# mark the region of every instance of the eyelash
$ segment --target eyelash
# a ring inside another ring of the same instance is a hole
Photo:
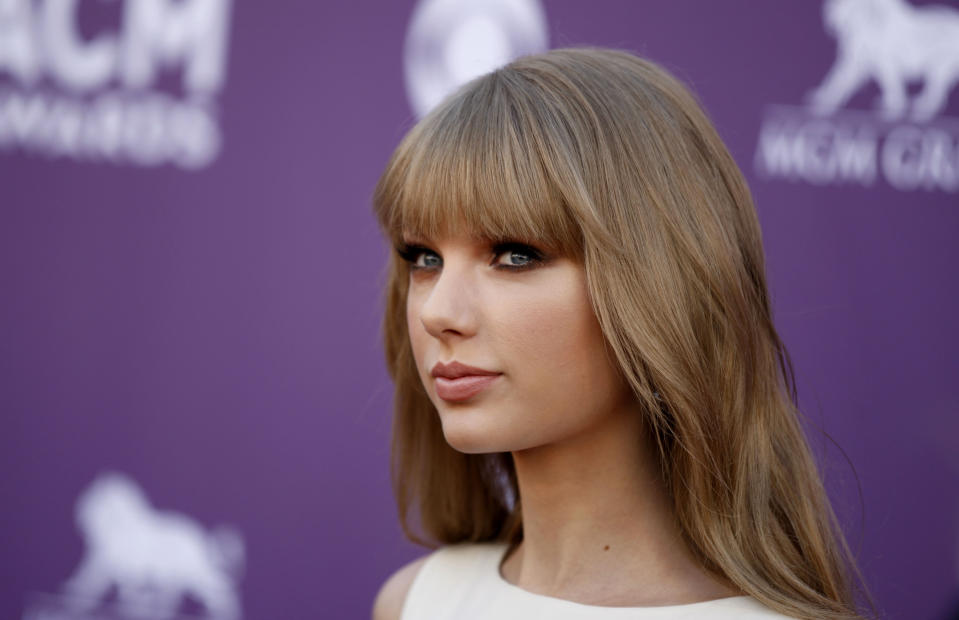
[[[544,262],[544,256],[539,250],[526,244],[517,242],[500,242],[492,245],[492,251],[495,257],[507,252],[514,252],[528,257],[528,262],[522,265],[494,264],[494,268],[513,272],[524,271],[536,268]],[[410,271],[427,271],[435,268],[416,265],[417,260],[422,253],[428,253],[439,256],[436,252],[426,247],[413,244],[404,244],[396,249],[398,254],[409,263]]]

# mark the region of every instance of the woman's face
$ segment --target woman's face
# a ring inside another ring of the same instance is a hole
[[[401,252],[411,268],[407,309],[408,329],[419,375],[440,416],[445,438],[454,449],[468,453],[515,451],[563,441],[585,432],[612,416],[633,408],[630,390],[606,352],[603,335],[590,305],[583,266],[570,258],[548,254],[537,248],[516,243],[497,243],[461,236],[435,239],[408,238]],[[454,362],[479,370],[457,368]]]

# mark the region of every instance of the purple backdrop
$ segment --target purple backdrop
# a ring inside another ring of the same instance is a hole
[[[404,85],[403,48],[415,2],[244,2],[202,23],[221,27],[225,43],[217,49],[214,26],[202,36],[208,73],[174,63],[154,76],[151,99],[137,90],[136,46],[109,47],[112,40],[129,42],[137,23],[121,21],[121,3],[81,3],[73,34],[102,52],[60,50],[56,1],[12,2],[0,18],[0,174],[5,191],[0,208],[0,473],[0,617],[70,618],[66,583],[105,536],[116,539],[114,521],[77,522],[77,502],[102,471],[121,472],[147,495],[140,505],[121,483],[116,500],[186,547],[215,542],[234,567],[228,573],[246,618],[366,618],[376,589],[390,572],[419,553],[399,532],[388,481],[388,438],[391,390],[379,344],[380,290],[387,251],[369,211],[370,193],[389,154],[414,119]],[[664,64],[695,90],[751,183],[762,224],[777,324],[796,365],[800,400],[837,509],[878,603],[889,618],[944,618],[959,606],[959,419],[956,275],[959,214],[959,88],[946,83],[947,103],[910,117],[879,107],[880,90],[874,80],[831,108],[822,84],[837,59],[837,36],[824,27],[822,3],[796,0],[788,3],[602,0],[543,4],[550,47],[586,44],[630,49]],[[50,106],[94,106],[119,96],[121,112],[75,138],[66,120],[48,133],[31,125],[27,102],[38,96]],[[17,6],[25,6],[48,39],[40,46],[51,69],[37,71],[11,51]],[[902,34],[901,55],[932,64],[948,50],[922,58],[929,37]],[[937,19],[956,56],[956,1]],[[922,97],[922,73],[907,76],[909,100]],[[134,128],[110,135],[109,119],[122,118]],[[137,125],[136,114],[156,114],[162,121]],[[167,2],[126,0],[146,11]],[[153,143],[136,132],[162,125]],[[906,14],[920,33],[924,13]]]

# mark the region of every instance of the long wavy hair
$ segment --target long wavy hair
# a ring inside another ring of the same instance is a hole
[[[658,65],[618,50],[562,49],[525,57],[465,85],[410,130],[391,157],[374,193],[374,211],[386,235],[399,247],[404,231],[427,236],[456,232],[535,243],[578,259],[585,269],[591,303],[610,350],[641,405],[684,538],[703,566],[776,611],[799,618],[855,618],[858,589],[869,597],[830,505],[800,423],[791,361],[774,325],[766,283],[760,226],[745,179],[693,95]],[[396,390],[392,438],[392,477],[401,521],[408,538],[429,546],[469,541],[505,541],[515,546],[522,538],[522,504],[510,453],[463,454],[446,444],[438,415],[417,375],[406,322],[409,267],[393,253],[387,277],[384,328],[386,362]]]

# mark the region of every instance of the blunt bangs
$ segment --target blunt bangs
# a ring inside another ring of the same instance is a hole
[[[431,240],[446,235],[462,235],[481,239],[526,241],[571,256],[582,256],[582,232],[568,209],[556,180],[548,175],[542,150],[549,141],[534,110],[541,108],[529,100],[530,94],[517,83],[523,78],[507,74],[508,69],[495,72],[472,81],[438,107],[409,132],[394,153],[377,186],[372,202],[380,225],[396,246],[400,244],[404,235]]]

